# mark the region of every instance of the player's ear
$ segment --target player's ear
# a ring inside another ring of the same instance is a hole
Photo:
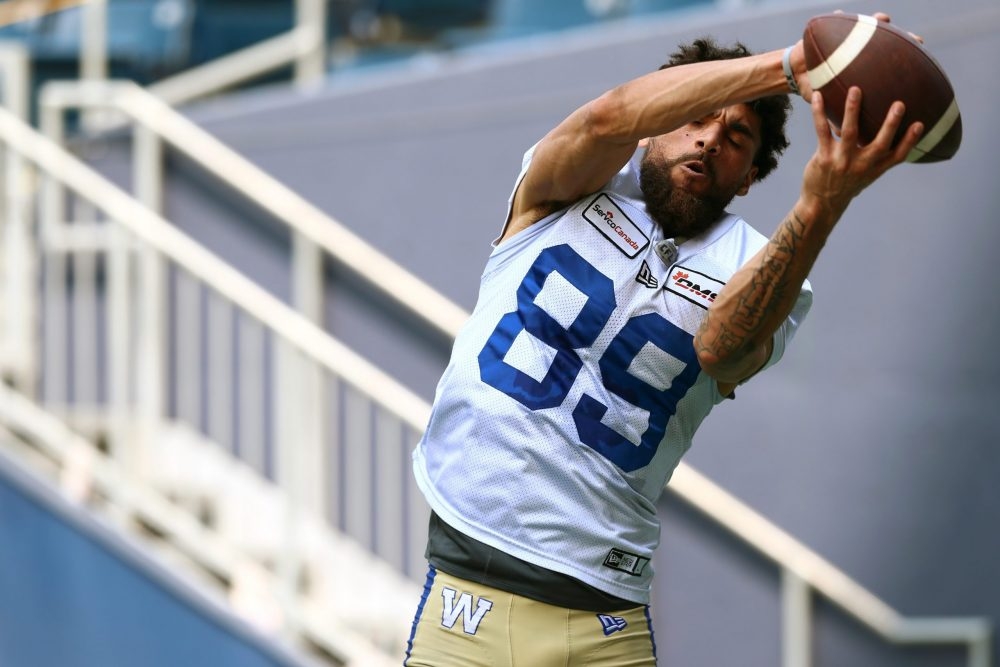
[[[750,187],[754,181],[758,172],[758,167],[754,164],[748,171],[739,189],[737,190],[736,195],[741,196],[745,196],[749,191]]]

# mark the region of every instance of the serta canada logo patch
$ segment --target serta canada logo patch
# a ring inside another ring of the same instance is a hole
[[[607,194],[601,193],[583,210],[583,217],[624,253],[630,258],[634,258],[649,245],[649,239],[627,216],[624,212]]]
[[[473,596],[468,593],[463,593],[459,596],[457,591],[445,586],[442,591],[443,608],[442,613],[442,625],[450,629],[453,628],[460,615],[462,616],[463,630],[466,634],[475,635],[482,620],[492,607],[493,602],[481,597],[475,605],[475,612],[473,612]],[[458,601],[456,605],[456,595],[458,595]]]
[[[636,277],[636,281],[648,288],[654,288],[658,287],[658,279],[652,275],[652,272],[647,262],[643,259],[639,272]]]
[[[597,614],[597,617],[601,624],[605,636],[609,636],[615,632],[623,630],[628,625],[626,620],[622,617],[615,616],[604,614]]]
[[[725,283],[698,272],[682,266],[676,266],[665,285],[666,289],[705,309],[715,300]]]
[[[649,559],[619,549],[613,548],[609,552],[603,564],[606,567],[627,573],[634,576],[640,576]]]

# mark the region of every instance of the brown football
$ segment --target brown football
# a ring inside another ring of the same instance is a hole
[[[810,85],[822,93],[827,116],[837,127],[841,126],[847,90],[852,86],[861,87],[862,95],[859,129],[861,141],[866,144],[875,137],[892,103],[897,99],[905,103],[906,109],[900,133],[916,120],[924,123],[924,133],[918,144],[907,157],[907,161],[921,163],[947,160],[954,156],[960,146],[962,135],[961,117],[952,85],[943,69],[924,47],[903,30],[864,14],[831,13],[813,17],[808,22],[802,37]]]

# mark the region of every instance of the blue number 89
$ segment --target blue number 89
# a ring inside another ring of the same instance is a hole
[[[532,265],[517,291],[517,310],[504,315],[479,354],[480,377],[487,384],[503,392],[532,410],[561,407],[584,364],[576,350],[592,346],[607,324],[616,306],[613,282],[566,244],[545,249]],[[700,372],[690,335],[657,313],[648,313],[630,319],[610,343],[599,362],[603,386],[610,392],[649,413],[649,421],[638,446],[600,421],[609,407],[585,392],[571,413],[581,441],[629,473],[648,465],[654,455],[679,402],[697,379]],[[552,272],[557,272],[588,298],[569,327],[565,327],[534,301]],[[507,363],[504,358],[523,330],[555,350],[555,355],[544,377],[539,381]],[[656,387],[628,372],[629,365],[648,343],[680,361],[682,369],[664,388]]]

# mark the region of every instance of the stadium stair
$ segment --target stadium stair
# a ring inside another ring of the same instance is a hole
[[[354,667],[386,667],[400,662],[420,587],[350,539],[334,532],[322,520],[299,516],[294,522],[300,562],[293,606],[299,610],[295,620],[283,615],[278,571],[289,536],[288,500],[274,485],[186,426],[168,423],[144,460],[144,473],[133,479],[95,444],[69,428],[64,421],[6,385],[0,388],[0,450],[27,476],[38,479],[109,528],[120,532],[157,564],[196,584],[199,591],[227,604],[231,614],[254,628],[264,642],[271,637],[296,648],[314,664]],[[59,554],[48,554],[53,563],[60,563]],[[298,629],[290,635],[287,631],[290,622]],[[123,497],[131,509],[123,512]]]

